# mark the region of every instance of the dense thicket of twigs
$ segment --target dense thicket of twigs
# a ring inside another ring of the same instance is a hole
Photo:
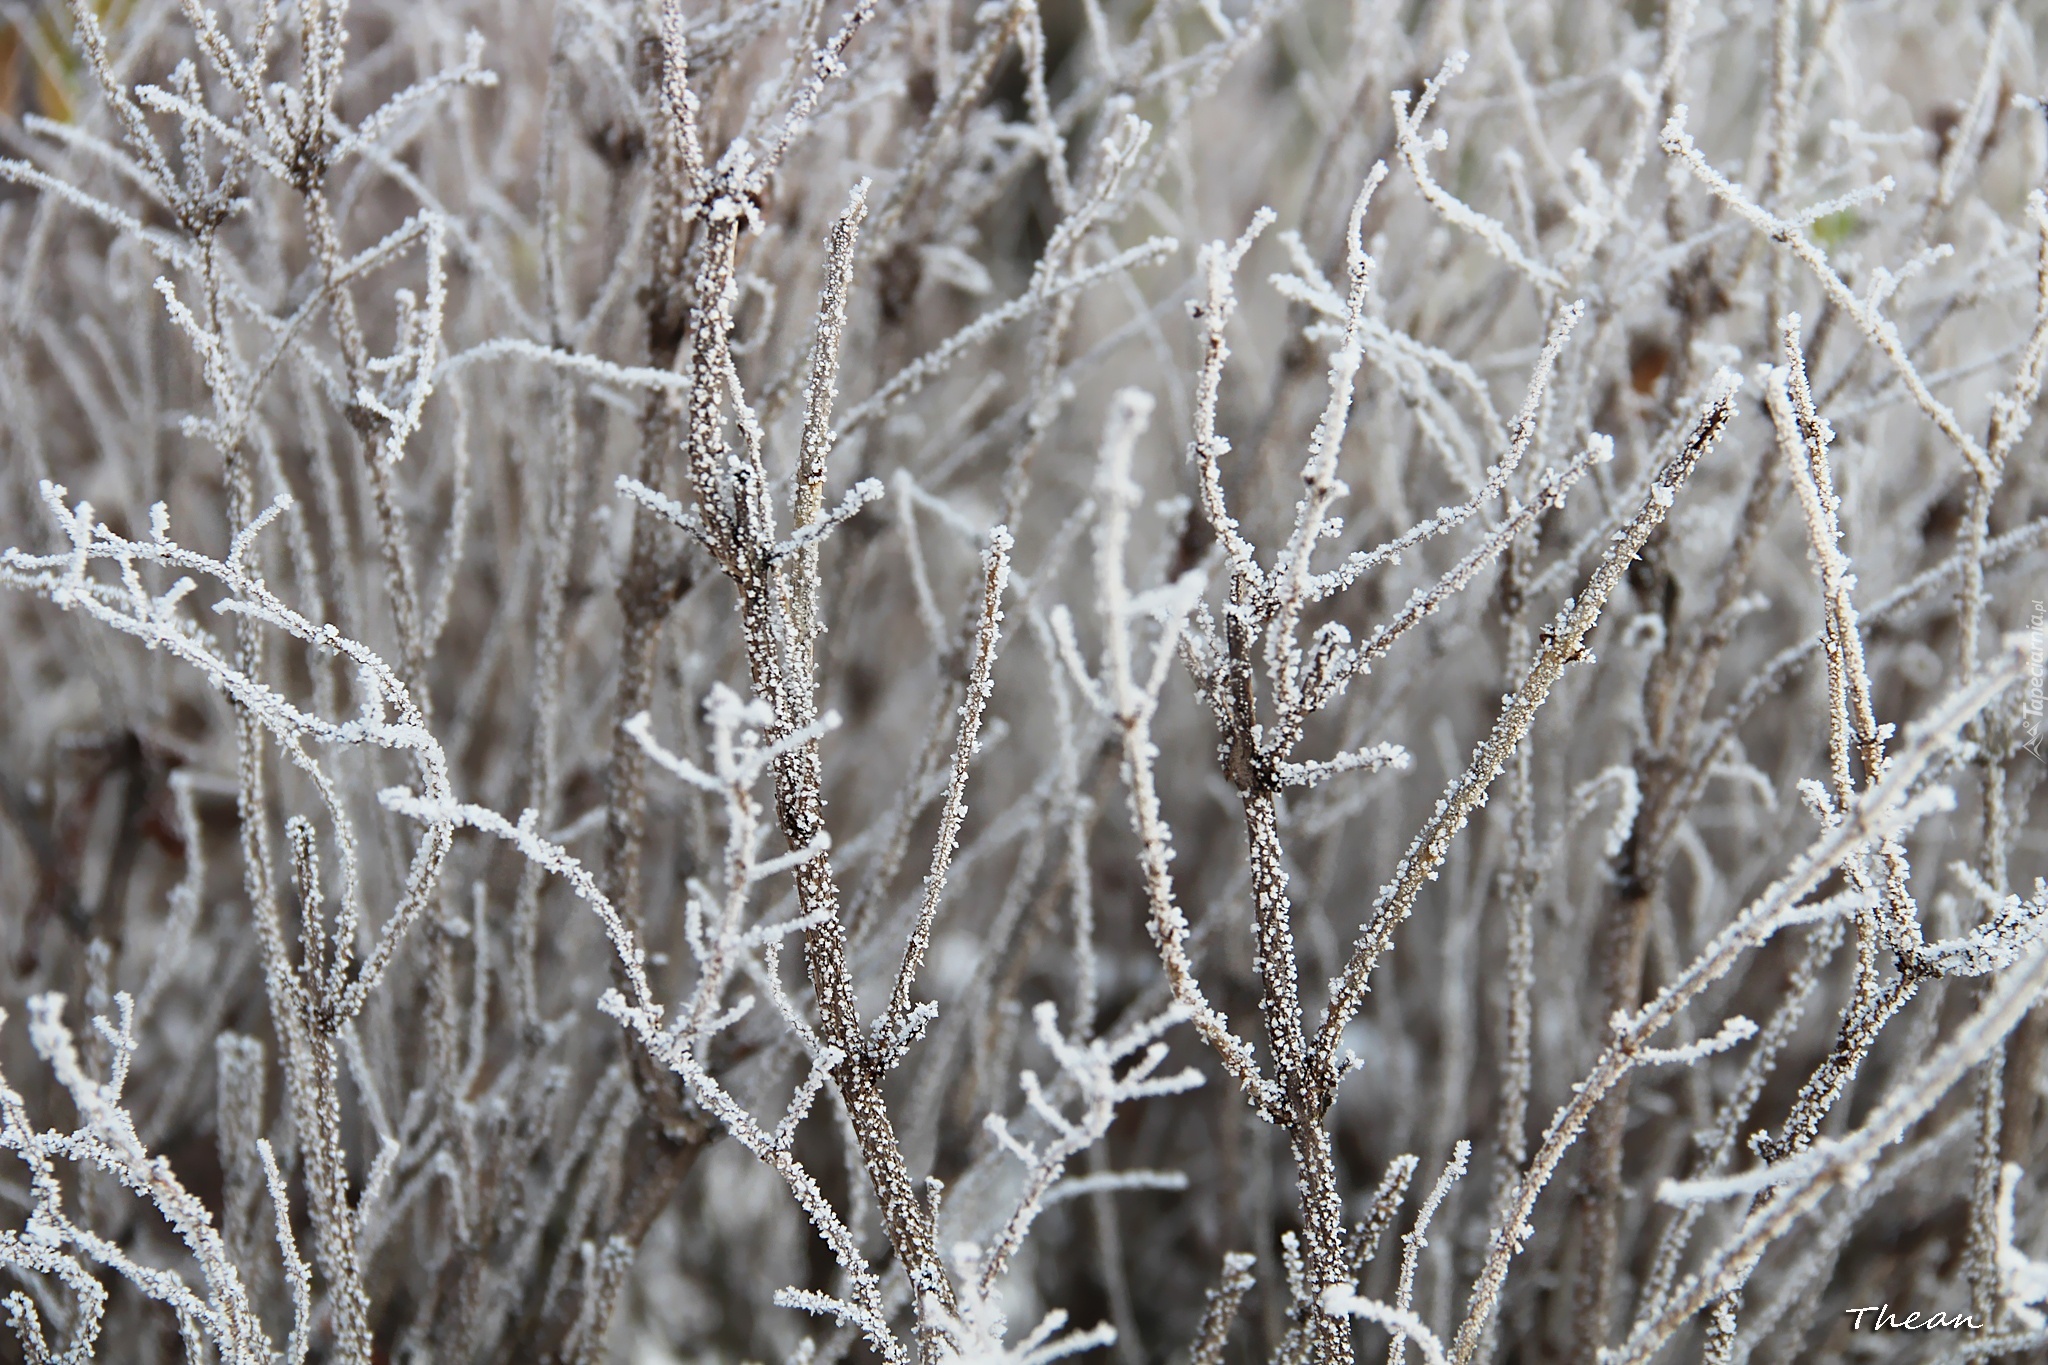
[[[1577,1361],[1991,1358],[2048,1343],[2048,1019],[2041,676],[2047,591],[2048,149],[2041,7],[1959,0],[557,0],[74,0],[0,17],[0,742],[0,1245],[9,1359],[227,1362],[968,1361]],[[1878,1304],[1975,1324],[1883,1336],[1845,1310]]]

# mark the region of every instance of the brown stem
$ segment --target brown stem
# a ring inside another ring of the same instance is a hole
[[[1260,1005],[1282,1098],[1281,1115],[1296,1166],[1303,1222],[1307,1295],[1297,1305],[1316,1365],[1348,1365],[1352,1357],[1350,1317],[1320,1311],[1323,1292],[1349,1283],[1346,1236],[1330,1135],[1323,1120],[1335,1087],[1313,1067],[1304,1032],[1295,946],[1274,791],[1259,788],[1241,794],[1250,848],[1258,971],[1263,983]]]

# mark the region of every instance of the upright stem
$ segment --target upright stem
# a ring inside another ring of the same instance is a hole
[[[1307,1295],[1297,1305],[1316,1365],[1348,1365],[1352,1358],[1351,1318],[1319,1309],[1326,1289],[1349,1287],[1342,1208],[1330,1135],[1324,1121],[1332,1089],[1313,1065],[1304,1034],[1295,946],[1274,791],[1257,789],[1240,792],[1248,835],[1255,910],[1256,966],[1263,983],[1260,1005],[1281,1097],[1281,1118],[1295,1162],[1302,1214]]]

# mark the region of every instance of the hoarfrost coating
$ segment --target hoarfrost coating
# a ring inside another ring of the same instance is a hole
[[[226,1362],[1141,1361],[1826,1361],[1881,1339],[1889,1358],[1987,1360],[2048,1346],[2048,828],[2037,811],[2048,500],[2039,409],[2048,356],[2048,15],[1986,1],[926,0],[68,2],[0,14],[0,1250],[8,1359]]]

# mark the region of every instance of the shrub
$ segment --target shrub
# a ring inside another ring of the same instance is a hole
[[[1809,4],[1101,3],[257,0],[9,8],[0,75],[0,508],[8,723],[0,731],[5,1029],[6,1299],[19,1359],[425,1361],[1146,1359],[1720,1361],[2018,1352],[2048,1343],[2040,1174],[2048,907],[2038,818],[2047,487],[2034,417],[2048,360],[2048,150],[2032,6]]]

